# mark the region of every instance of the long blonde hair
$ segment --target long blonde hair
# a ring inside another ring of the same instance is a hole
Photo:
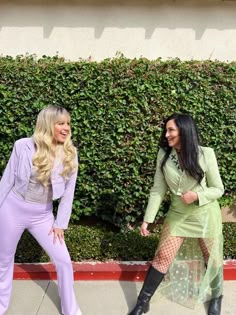
[[[53,106],[51,105],[41,110],[38,115],[35,130],[33,135],[33,139],[36,147],[36,151],[33,157],[33,164],[37,169],[37,180],[46,186],[49,182],[54,164],[55,158],[58,158],[58,148],[61,148],[61,161],[63,165],[63,170],[61,174],[66,179],[70,177],[72,173],[76,170],[77,166],[76,155],[76,149],[72,143],[71,138],[71,130],[69,133],[64,143],[55,145],[54,136],[54,126],[56,122],[60,120],[62,116],[67,116],[70,121],[70,116],[68,112],[64,108],[57,106]]]

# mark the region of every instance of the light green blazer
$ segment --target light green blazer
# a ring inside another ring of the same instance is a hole
[[[199,147],[199,162],[204,172],[204,177],[199,185],[195,179],[186,174],[186,172],[181,170],[178,163],[177,151],[173,148],[164,168],[164,175],[160,168],[161,162],[165,154],[164,150],[160,149],[157,156],[157,164],[154,179],[154,184],[151,189],[147,208],[145,213],[144,220],[145,222],[152,223],[155,219],[161,203],[168,189],[171,191],[171,204],[167,216],[167,220],[171,223],[175,223],[174,234],[182,235],[185,236],[190,234],[182,231],[189,230],[189,223],[192,228],[195,223],[198,232],[191,236],[202,237],[202,229],[212,220],[217,210],[217,216],[219,219],[219,206],[216,200],[223,195],[224,189],[220,175],[214,151],[208,147]],[[198,193],[198,202],[188,205],[184,204],[180,197],[185,191],[193,191]],[[175,225],[182,224],[181,229],[177,229]],[[208,217],[201,218],[206,215]]]

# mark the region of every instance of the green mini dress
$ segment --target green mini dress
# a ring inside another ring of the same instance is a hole
[[[183,237],[184,241],[168,271],[163,282],[157,292],[169,298],[174,301],[191,308],[195,307],[197,303],[206,301],[214,297],[218,297],[222,294],[223,282],[223,249],[222,220],[220,208],[217,199],[222,196],[224,189],[219,172],[214,150],[207,147],[199,147],[199,163],[204,173],[204,177],[200,184],[193,178],[180,169],[176,150],[173,148],[162,172],[160,166],[165,153],[164,149],[160,149],[158,153],[156,170],[154,178],[154,184],[151,190],[148,204],[143,221],[150,223],[154,222],[158,209],[168,189],[171,194],[171,203],[163,225],[162,232],[156,254],[165,244],[169,237]],[[188,191],[195,191],[198,195],[198,201],[191,204],[187,205],[181,200],[181,194]],[[209,258],[206,265],[199,243],[199,240],[203,241],[209,255]]]

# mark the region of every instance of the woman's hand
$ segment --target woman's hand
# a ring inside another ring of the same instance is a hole
[[[144,236],[148,236],[150,232],[147,230],[148,226],[148,223],[147,222],[143,222],[141,226],[141,235]]]
[[[57,238],[62,245],[64,241],[64,230],[59,228],[52,227],[51,230],[50,230],[48,235],[52,235],[50,234],[54,233],[53,242],[55,244],[57,240]]]
[[[188,192],[183,193],[181,196],[182,201],[186,204],[190,204],[198,200],[198,196],[196,192],[190,191],[186,191]]]

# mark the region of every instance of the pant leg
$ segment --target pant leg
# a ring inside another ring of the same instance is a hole
[[[73,284],[74,284],[72,263],[65,243],[61,244],[58,240],[54,245],[53,242],[53,233],[50,235],[48,235],[54,221],[52,213],[49,213],[47,219],[40,222],[34,222],[31,228],[28,229],[29,231],[39,243],[42,247],[47,253],[50,257],[56,267],[57,272],[58,284],[59,295],[61,299],[61,306],[63,315],[78,315],[82,314],[77,304]]]
[[[0,208],[0,233],[1,237],[0,244],[0,315],[3,315],[7,310],[9,304],[12,288],[14,261],[17,244],[24,230],[24,223],[21,219],[19,220],[18,206],[16,200],[8,196]]]

